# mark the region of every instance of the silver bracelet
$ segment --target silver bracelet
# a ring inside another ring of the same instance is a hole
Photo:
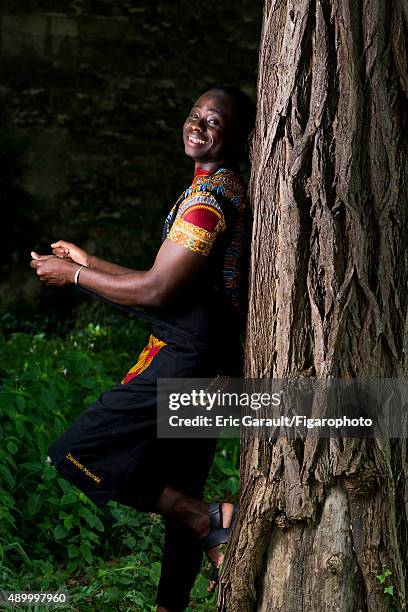
[[[85,265],[81,265],[78,269],[75,274],[74,281],[77,286],[78,284],[78,280],[80,272],[82,269],[82,268],[86,267]]]

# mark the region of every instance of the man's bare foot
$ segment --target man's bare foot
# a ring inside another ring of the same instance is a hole
[[[207,551],[207,555],[211,563],[214,568],[219,568],[223,562],[224,558],[224,555],[221,550],[221,545],[212,548]],[[228,528],[231,524],[233,517],[234,504],[226,502],[221,504],[222,508],[222,518],[223,520],[222,527]],[[210,593],[214,592],[217,586],[217,582],[210,579],[209,584],[207,590]],[[207,532],[208,534],[209,530],[208,528]]]
[[[165,516],[174,516],[184,524],[193,530],[199,539],[204,538],[210,531],[210,523],[209,506],[204,502],[191,497],[176,490],[170,487],[166,487],[157,502],[155,511]],[[206,551],[206,553],[213,567],[218,568],[223,562],[224,556],[221,550],[221,546],[216,546]],[[230,527],[233,518],[234,504],[227,502],[221,503],[223,524],[222,527],[226,528]],[[210,579],[208,590],[211,593],[215,590],[217,582]]]
[[[219,568],[222,564],[224,559],[224,555],[221,551],[221,546],[217,546],[207,551],[207,555],[209,558],[214,568]],[[217,581],[213,580],[210,577],[209,583],[207,588],[207,592],[213,593],[217,587]]]

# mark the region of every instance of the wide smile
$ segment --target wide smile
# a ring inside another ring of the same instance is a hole
[[[190,143],[197,145],[201,145],[206,143],[206,140],[201,139],[192,135],[188,135],[187,138]]]

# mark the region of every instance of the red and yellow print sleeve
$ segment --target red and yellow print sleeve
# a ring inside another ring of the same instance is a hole
[[[198,193],[193,194],[185,199],[180,206],[175,220],[171,228],[167,238],[183,246],[189,250],[207,256],[218,234],[222,233],[226,228],[224,215],[220,206],[214,196],[208,192],[203,191]]]

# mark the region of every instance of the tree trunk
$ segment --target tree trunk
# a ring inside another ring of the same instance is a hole
[[[407,377],[408,329],[407,271],[408,217],[407,120],[408,74],[408,0],[265,0],[259,59],[257,124],[252,145],[252,169],[250,192],[254,215],[246,371],[247,377],[300,378]],[[308,437],[302,440],[275,439],[246,441],[241,447],[242,488],[239,519],[225,560],[218,601],[220,611],[333,612],[408,610],[408,451],[406,439],[320,439]],[[384,575],[383,585],[376,576]]]

